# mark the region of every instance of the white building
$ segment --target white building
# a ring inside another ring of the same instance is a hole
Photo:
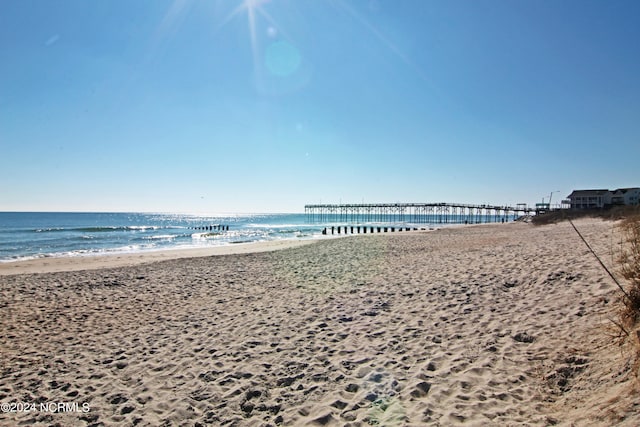
[[[583,190],[574,190],[568,197],[571,209],[594,209],[610,207],[616,205],[636,205],[640,204],[640,188],[623,188],[612,191],[605,189]]]
[[[596,189],[594,190],[575,190],[567,197],[570,201],[570,205],[571,209],[591,209],[602,208],[606,205],[610,205],[611,193],[608,189]]]

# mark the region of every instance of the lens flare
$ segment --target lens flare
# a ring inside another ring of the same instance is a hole
[[[277,76],[284,77],[294,74],[301,64],[301,56],[296,47],[285,41],[279,41],[270,44],[266,50],[266,55],[265,59],[267,68],[271,73]]]

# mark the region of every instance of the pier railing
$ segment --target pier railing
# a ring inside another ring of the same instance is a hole
[[[309,223],[392,223],[443,224],[448,223],[455,224],[497,222],[505,222],[514,220],[523,215],[531,215],[536,210],[520,205],[515,207],[509,206],[481,205],[450,203],[385,203],[381,204],[311,204],[305,205],[305,214]]]

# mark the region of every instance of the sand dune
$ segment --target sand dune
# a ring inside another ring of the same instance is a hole
[[[88,405],[89,412],[36,412],[0,413],[0,425],[157,425],[296,426],[551,425],[639,425],[640,417],[632,393],[633,377],[624,373],[625,356],[608,335],[616,294],[615,286],[567,223],[536,228],[527,224],[474,226],[419,233],[355,236],[270,252],[176,259],[122,267],[35,274],[0,276],[0,402],[75,402]],[[613,223],[582,219],[577,225],[605,260],[617,238]]]

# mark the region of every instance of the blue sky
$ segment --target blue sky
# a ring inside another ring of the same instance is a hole
[[[539,202],[553,191],[555,201],[576,189],[640,186],[640,1],[459,0],[273,0],[269,1],[115,0],[1,0],[0,5],[0,210],[216,212],[301,212],[305,203],[438,202],[509,204]]]

